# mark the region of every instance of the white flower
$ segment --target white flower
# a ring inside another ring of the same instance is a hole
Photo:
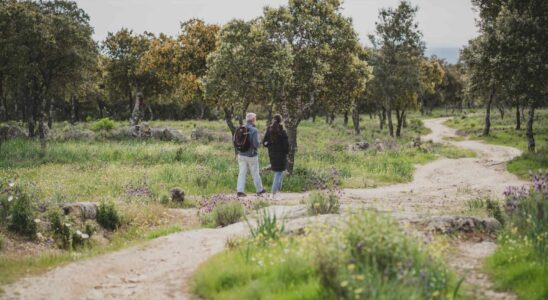
[[[72,224],[68,223],[63,224],[66,226],[64,227],[71,227],[71,225]]]
[[[40,223],[41,221],[41,220],[37,218],[38,219],[34,219],[35,224],[36,223]]]
[[[15,184],[15,182],[10,182],[8,183],[9,187],[13,187]]]
[[[89,237],[89,235],[84,233],[83,235],[82,233],[81,237],[84,239],[88,239]]]
[[[9,201],[7,202],[11,202],[13,200],[13,196],[9,196],[7,200]]]
[[[77,229],[76,234],[82,236],[82,233],[79,229],[78,231]]]

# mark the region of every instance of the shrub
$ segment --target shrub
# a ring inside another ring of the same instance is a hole
[[[103,201],[99,205],[97,212],[97,222],[104,228],[110,230],[115,230],[120,227],[122,222],[121,217],[116,206],[113,202],[108,202]]]
[[[501,206],[497,201],[489,199],[487,199],[485,203],[485,208],[487,211],[489,217],[492,217],[499,221],[502,225],[504,225],[506,220],[502,211]]]
[[[349,220],[339,229],[334,230],[328,227],[316,229],[312,231],[308,247],[315,257],[316,268],[322,285],[325,289],[323,298],[350,299],[435,299],[442,298],[451,293],[456,294],[458,287],[453,289],[454,281],[444,265],[422,248],[421,244],[402,232],[396,222],[386,217],[373,212],[364,211],[350,216]]]
[[[340,205],[339,196],[336,191],[314,191],[310,193],[308,200],[308,210],[309,214],[313,215],[324,214],[333,214],[339,212]]]
[[[217,226],[225,226],[236,223],[240,221],[244,215],[244,207],[241,203],[237,202],[226,202],[228,203],[223,203],[215,207],[212,213],[214,221]]]
[[[17,233],[25,235],[31,237],[35,237],[37,230],[37,225],[35,221],[38,211],[35,203],[29,194],[25,193],[18,187],[16,187],[10,209],[10,215],[8,224],[8,228],[13,231]]]
[[[261,241],[274,240],[278,240],[281,235],[284,231],[285,227],[283,223],[280,226],[280,224],[275,213],[271,214],[268,209],[263,209],[259,214],[257,219],[257,223],[255,227],[248,222],[247,223],[249,227],[251,236],[256,239]]]
[[[100,131],[109,131],[115,128],[116,126],[115,122],[109,118],[103,118],[93,123],[91,127],[92,130],[97,132]]]
[[[48,218],[51,224],[52,231],[57,239],[60,247],[68,250],[72,250],[86,244],[91,236],[96,232],[96,227],[89,221],[84,224],[84,229],[78,228],[71,218],[63,215],[60,209],[52,209],[48,214]]]

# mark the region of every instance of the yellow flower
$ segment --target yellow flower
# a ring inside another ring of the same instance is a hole
[[[348,281],[344,281],[342,282],[341,282],[340,286],[344,288],[344,287],[348,286]]]
[[[353,271],[355,269],[355,265],[353,264],[349,264],[348,266],[348,270],[351,271]]]
[[[354,293],[357,294],[361,294],[363,291],[363,289],[361,288],[359,288],[355,290]]]
[[[358,281],[363,281],[365,278],[365,276],[363,275],[358,275],[357,278]]]

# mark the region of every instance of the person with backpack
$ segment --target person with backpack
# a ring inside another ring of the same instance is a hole
[[[268,148],[270,162],[272,171],[274,172],[274,177],[272,187],[272,199],[276,200],[277,193],[281,190],[283,177],[283,172],[287,169],[289,148],[288,136],[282,125],[282,119],[281,115],[277,114],[273,118],[272,123],[267,130],[263,140],[263,145]]]
[[[258,131],[256,127],[256,113],[248,113],[246,116],[246,124],[237,129],[234,136],[234,145],[238,154],[237,158],[239,166],[239,172],[237,184],[237,197],[243,197],[247,196],[245,193],[245,187],[247,171],[249,170],[252,176],[258,197],[266,193],[263,187],[260,174],[258,154],[259,140]]]

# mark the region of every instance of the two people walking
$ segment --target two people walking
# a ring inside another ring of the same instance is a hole
[[[266,193],[261,180],[258,154],[259,144],[259,135],[256,127],[257,119],[256,114],[249,112],[246,116],[246,124],[237,129],[234,138],[234,142],[237,152],[237,158],[239,166],[239,172],[237,184],[237,197],[245,197],[245,184],[248,171],[251,173],[258,197]],[[283,178],[283,173],[287,168],[289,148],[288,137],[282,125],[282,117],[278,114],[273,117],[272,123],[268,128],[263,138],[262,145],[268,148],[271,168],[274,173],[274,178],[272,188],[272,198],[277,199],[277,193],[281,190]]]

